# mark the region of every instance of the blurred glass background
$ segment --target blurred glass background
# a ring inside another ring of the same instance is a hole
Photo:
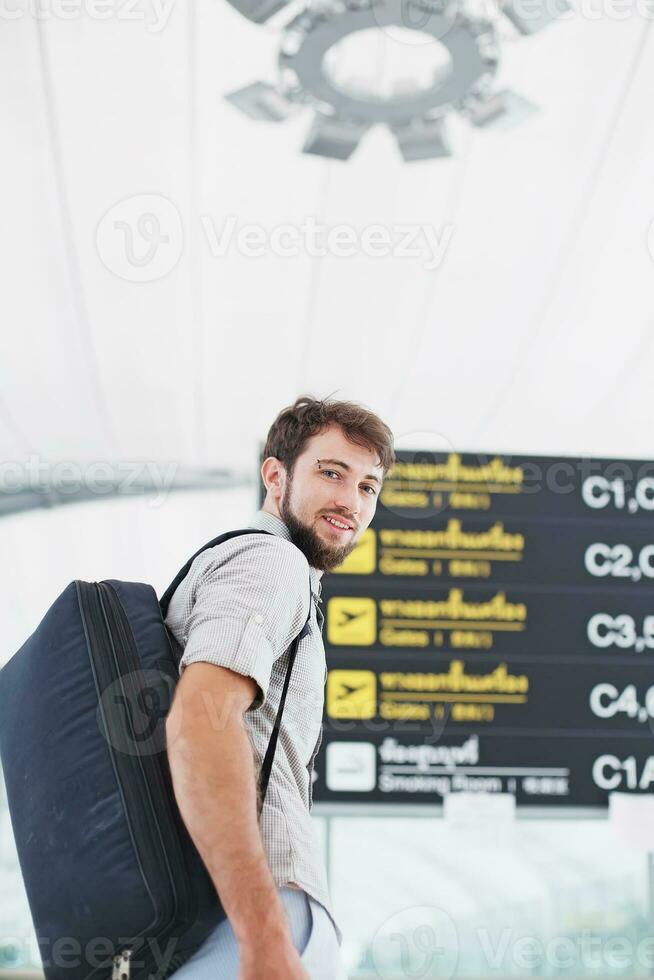
[[[345,927],[344,954],[352,980],[379,977],[402,980],[409,976],[455,976],[465,980],[490,977],[644,977],[650,975],[652,958],[650,877],[647,853],[615,832],[604,811],[538,814],[529,812],[503,831],[458,828],[445,820],[437,807],[389,807],[316,804],[314,811],[328,865],[335,912]],[[74,578],[93,580],[110,577],[150,582],[161,592],[186,557],[212,534],[245,522],[258,506],[258,490],[253,486],[232,490],[194,492],[69,505],[3,519],[4,555],[1,589],[11,615],[5,620],[5,660],[25,640],[56,595]],[[38,968],[39,961],[4,797],[0,809],[0,963],[3,970]],[[440,932],[435,972],[431,943],[414,948],[403,972],[383,960],[385,946],[378,945],[389,929],[401,932],[424,920],[426,908]]]

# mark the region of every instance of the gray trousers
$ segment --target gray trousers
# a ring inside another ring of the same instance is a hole
[[[301,959],[312,980],[347,980],[347,974],[344,967],[333,922],[322,905],[302,891],[294,888],[280,887],[278,892],[288,917],[293,944],[301,955]],[[192,957],[171,976],[170,980],[237,980],[239,967],[238,945],[229,921],[225,920],[218,925]]]

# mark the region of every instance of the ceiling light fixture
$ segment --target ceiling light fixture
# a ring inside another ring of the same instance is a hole
[[[474,12],[466,0],[329,0],[303,9],[283,27],[278,56],[278,76],[275,83],[256,82],[225,96],[232,104],[253,119],[280,122],[303,109],[313,109],[314,120],[303,148],[304,152],[347,161],[369,128],[380,123],[390,128],[405,161],[451,156],[447,133],[447,116],[455,111],[477,128],[517,123],[535,111],[535,107],[516,93],[494,87],[500,61],[499,16],[493,19]],[[535,33],[569,8],[567,0],[506,0],[499,9],[523,36]],[[278,0],[230,0],[243,15],[256,22],[262,23],[286,6]]]

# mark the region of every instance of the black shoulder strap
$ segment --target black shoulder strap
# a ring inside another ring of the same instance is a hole
[[[246,534],[255,533],[271,534],[271,532],[261,530],[254,528],[246,528],[223,533],[210,541],[199,549],[186,563],[180,570],[163,594],[159,602],[161,609],[163,619],[165,620],[170,602],[174,593],[190,570],[192,564],[197,557],[206,550],[216,546],[234,537]]]
[[[312,595],[310,587],[309,597],[310,601],[308,618],[300,633],[293,642],[290,652],[288,665],[284,684],[270,739],[262,766],[260,787],[261,791],[261,808],[265,798],[271,771],[281,723],[282,714],[292,671],[300,640],[308,634],[310,629],[309,623],[311,612]]]
[[[260,799],[262,808],[265,797],[271,773],[288,687],[300,640],[309,633],[312,602],[311,582],[310,581],[309,596],[309,610],[307,619],[301,631],[292,643],[289,656],[289,661],[281,697],[273,728],[261,770],[260,783],[261,794]],[[236,530],[224,533],[213,539],[198,550],[185,564],[165,591],[159,601],[163,619],[165,620],[170,602],[174,593],[188,573],[194,560],[204,551],[239,535],[254,533],[272,533],[254,528]]]

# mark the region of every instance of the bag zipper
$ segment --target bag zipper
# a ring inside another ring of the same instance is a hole
[[[124,711],[124,720],[104,711],[103,716],[107,729],[108,743],[124,797],[127,821],[145,884],[150,894],[163,896],[161,907],[153,903],[155,917],[142,934],[158,940],[173,920],[178,924],[195,914],[194,897],[190,890],[186,868],[181,855],[179,838],[169,809],[168,796],[159,763],[155,757],[135,755],[114,751],[114,734],[119,745],[126,725],[131,744],[136,744],[130,711]],[[86,626],[89,643],[89,651],[100,694],[110,685],[117,685],[126,705],[134,704],[137,691],[134,673],[142,669],[129,623],[115,590],[106,583],[91,583],[79,582],[78,587],[81,614]],[[132,949],[125,948],[113,958],[112,980],[130,980]],[[158,806],[154,807],[149,784],[158,795]],[[185,888],[181,897],[175,886],[176,880]],[[113,640],[114,633],[118,634],[121,642],[117,645]]]
[[[125,949],[114,957],[113,962],[112,980],[130,980],[131,962],[130,963],[131,949]]]
[[[166,784],[159,759],[156,754],[148,753],[138,757],[145,775],[145,787],[167,870],[175,905],[173,913],[179,924],[196,917],[195,896],[191,888],[178,834],[169,800],[173,787]],[[99,584],[123,641],[117,648],[119,659],[124,655],[125,672],[123,679],[127,681],[128,692],[133,697],[128,703],[135,704],[139,692],[136,673],[142,670],[131,626],[115,589],[104,581]],[[157,802],[153,806],[150,786]]]

